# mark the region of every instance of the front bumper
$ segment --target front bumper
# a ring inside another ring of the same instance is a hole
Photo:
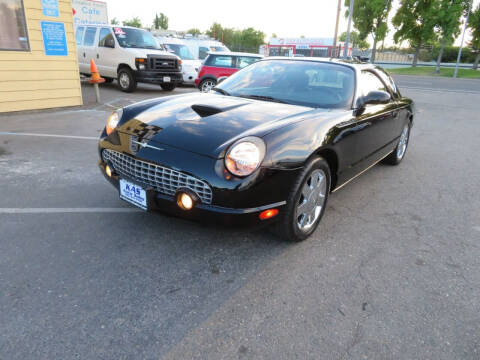
[[[230,226],[253,226],[268,225],[274,222],[278,219],[278,215],[273,218],[265,220],[260,220],[259,215],[262,211],[274,208],[278,209],[280,215],[286,204],[286,201],[282,201],[259,206],[244,208],[237,208],[225,207],[212,204],[204,204],[200,203],[196,205],[190,210],[187,211],[183,210],[177,205],[175,197],[167,195],[148,189],[150,195],[148,196],[149,204],[149,210],[163,212],[178,217],[186,219],[210,224]],[[102,173],[109,182],[119,191],[119,182],[120,176],[115,174],[111,177],[107,176],[105,169],[106,163],[100,160],[99,167]],[[124,178],[127,180],[136,183],[132,179]]]
[[[171,72],[165,71],[154,71],[142,70],[138,70],[133,72],[137,81],[145,83],[161,84],[166,83],[170,83],[179,84],[183,83],[183,77],[181,71],[175,71]],[[170,81],[165,83],[164,79],[165,77],[169,77]]]

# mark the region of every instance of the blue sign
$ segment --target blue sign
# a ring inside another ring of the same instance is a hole
[[[44,46],[45,54],[49,56],[67,56],[68,52],[65,28],[64,23],[57,22],[41,21],[41,28]]]
[[[59,16],[59,13],[58,0],[43,0],[41,1],[42,5],[43,13],[44,16],[57,17]]]

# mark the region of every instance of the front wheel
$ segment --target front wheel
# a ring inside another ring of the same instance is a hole
[[[201,92],[209,92],[212,88],[216,86],[216,80],[212,79],[206,79],[202,81],[201,81],[199,85],[199,88]]]
[[[404,126],[397,145],[393,152],[385,158],[384,162],[391,165],[398,165],[403,159],[407,150],[409,140],[411,124],[409,123]]]
[[[127,68],[123,68],[118,71],[118,84],[121,90],[125,92],[132,92],[136,89],[137,85],[137,82],[131,69]]]
[[[167,91],[173,91],[176,87],[177,86],[173,83],[164,83],[160,85],[162,89],[162,90]]]
[[[297,242],[307,239],[317,228],[324,213],[329,193],[331,181],[331,176],[328,164],[322,157],[316,157],[309,161],[302,172],[297,179],[288,197],[286,205],[276,225],[275,232],[280,236],[289,241],[293,241]]]

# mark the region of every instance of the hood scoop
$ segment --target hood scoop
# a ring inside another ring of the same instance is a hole
[[[191,105],[191,109],[197,113],[201,118],[206,117],[217,114],[234,109],[241,106],[246,105],[245,103],[237,103],[239,104],[229,105],[231,106],[221,107],[212,105],[200,104],[195,104]]]

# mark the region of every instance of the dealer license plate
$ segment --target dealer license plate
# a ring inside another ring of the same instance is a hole
[[[120,198],[137,206],[145,210],[148,208],[147,203],[147,193],[143,188],[136,184],[130,182],[120,178],[119,184],[120,182]]]
[[[166,76],[164,78],[163,76],[163,81],[166,82],[171,82],[171,78]]]

